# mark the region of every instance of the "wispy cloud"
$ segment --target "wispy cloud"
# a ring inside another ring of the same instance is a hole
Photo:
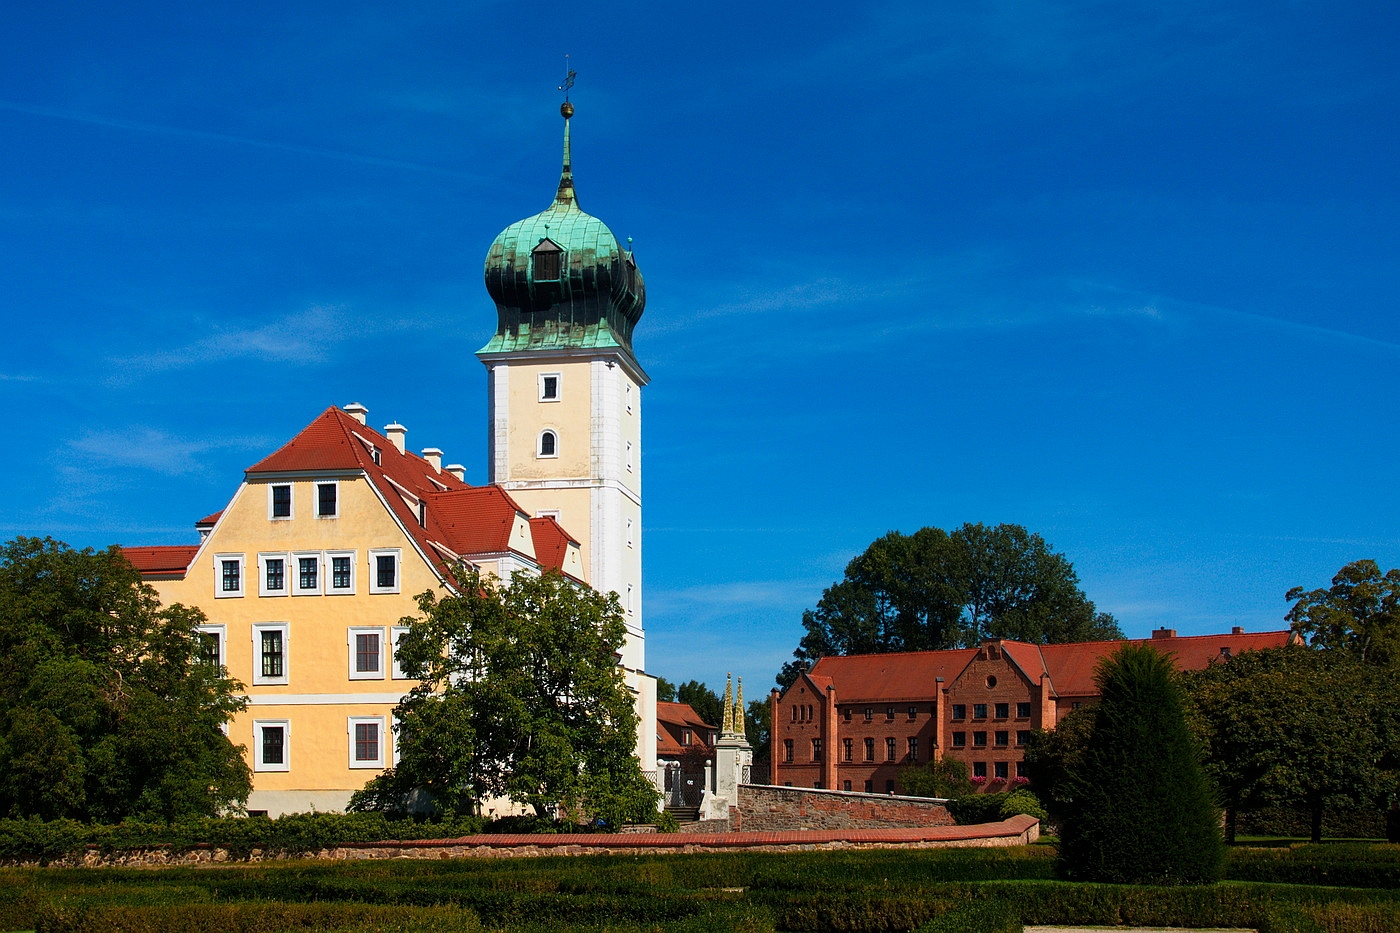
[[[34,382],[39,381],[39,377],[32,375],[25,375],[0,373],[0,382]]]
[[[777,611],[788,613],[812,601],[831,580],[776,580],[717,583],[698,586],[647,591],[647,612],[665,615],[683,615],[692,622],[742,614]]]
[[[85,485],[90,485],[92,467],[142,469],[173,476],[200,472],[205,468],[200,455],[219,449],[260,449],[269,446],[269,439],[261,437],[243,437],[211,439],[192,439],[176,437],[154,428],[133,428],[128,430],[91,431],[65,444],[62,472],[81,475]],[[82,466],[73,465],[74,459],[81,459]]]
[[[347,326],[345,308],[316,305],[306,310],[253,328],[223,329],[178,349],[139,354],[114,360],[121,369],[116,381],[125,381],[134,375],[148,374],[228,360],[249,359],[277,363],[326,363],[329,347],[363,333],[363,329]]]
[[[226,143],[314,156],[369,165],[422,172],[480,182],[484,181],[480,176],[447,168],[363,154],[264,139],[129,120],[56,108],[25,104],[19,102],[0,100],[0,109],[20,113],[122,130],[162,135],[170,137]]]

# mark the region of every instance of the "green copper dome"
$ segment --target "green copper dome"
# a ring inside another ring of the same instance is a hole
[[[498,307],[498,330],[480,353],[544,350],[619,348],[631,359],[631,334],[645,307],[645,286],[631,251],[623,249],[605,223],[578,208],[571,171],[569,119],[574,109],[567,102],[561,110],[565,118],[563,170],[554,202],[545,211],[510,225],[492,243],[485,262],[485,286]]]

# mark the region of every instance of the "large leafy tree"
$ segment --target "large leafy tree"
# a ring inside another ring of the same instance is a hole
[[[555,573],[515,573],[508,587],[461,565],[456,570],[457,592],[440,596],[428,591],[417,598],[420,615],[403,620],[410,627],[398,643],[397,656],[406,674],[422,681],[395,709],[399,755],[398,765],[377,777],[351,801],[355,809],[398,809],[408,807],[419,792],[426,792],[442,809],[478,813],[483,799],[505,797],[533,809],[539,817],[590,815],[614,823],[652,816],[657,796],[634,754],[638,719],[616,658],[626,633],[616,594],[604,595]]]
[[[1188,728],[1183,699],[1170,659],[1147,645],[1126,645],[1100,662],[1095,675],[1101,700],[1093,710],[1094,724],[1082,757],[1069,776],[1062,798],[1068,802],[1062,827],[1059,868],[1064,878],[1115,883],[1208,883],[1219,879],[1224,853],[1211,787],[1200,765],[1197,746]]]
[[[1302,586],[1291,589],[1285,597],[1294,604],[1286,616],[1295,631],[1304,636],[1313,647],[1345,652],[1364,662],[1382,666],[1400,666],[1400,568],[1382,573],[1375,560],[1357,560],[1342,567],[1334,577],[1330,588],[1307,591]]]
[[[677,692],[679,702],[689,704],[703,722],[719,728],[723,723],[723,704],[721,698],[703,682],[692,679],[679,685]]]
[[[1349,653],[1294,646],[1246,653],[1182,676],[1206,750],[1205,768],[1218,784],[1227,815],[1226,840],[1233,841],[1235,811],[1271,806],[1300,807],[1310,813],[1312,841],[1320,841],[1323,815],[1328,808],[1381,807],[1396,788],[1396,742],[1400,735],[1400,714],[1393,701],[1400,689],[1400,675],[1365,664]]]
[[[804,637],[778,679],[785,687],[822,656],[939,649],[973,645],[990,636],[1041,643],[1115,639],[1124,637],[1112,615],[1098,612],[1079,587],[1077,575],[1068,559],[1051,549],[1042,537],[1014,524],[988,525],[968,523],[950,533],[930,526],[907,535],[895,530],[878,539],[848,564],[843,579],[825,590],[816,607],[803,613]]]
[[[78,551],[52,539],[20,538],[0,545],[0,815],[11,817],[67,818],[113,822],[129,817],[164,820],[214,814],[241,806],[250,789],[250,773],[241,753],[220,730],[231,715],[244,708],[242,685],[225,677],[223,670],[203,661],[196,627],[206,620],[201,611],[176,604],[165,608],[117,548]]]

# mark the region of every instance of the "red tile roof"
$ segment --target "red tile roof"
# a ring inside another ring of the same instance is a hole
[[[408,452],[401,453],[389,439],[338,408],[330,406],[278,450],[245,470],[250,480],[272,474],[362,471],[432,565],[445,572],[453,556],[466,558],[510,552],[511,530],[518,517],[527,515],[503,488],[496,486],[472,487],[449,472],[434,468],[424,457]],[[534,542],[546,545],[535,557],[541,567],[562,570],[566,541],[574,540],[560,527],[531,523]],[[200,519],[198,526],[213,525],[222,512]],[[419,503],[427,502],[425,521],[420,523]]]
[[[657,700],[656,708],[657,730],[657,752],[658,756],[677,757],[688,754],[707,756],[713,751],[706,737],[710,734],[718,731],[716,726],[705,723],[689,704]],[[692,733],[692,744],[686,745],[680,741],[684,729],[690,729]]]
[[[551,516],[543,516],[529,519],[537,562],[542,566],[562,570],[567,553],[569,544],[580,544]]]
[[[197,521],[195,524],[197,528],[203,526],[211,526],[217,523],[217,522],[222,515],[224,510],[222,509]]]
[[[1178,670],[1202,669],[1215,659],[1245,651],[1280,647],[1297,639],[1291,631],[1173,637],[1042,645],[1011,641],[999,642],[1006,656],[1036,685],[1044,673],[1049,675],[1053,694],[1061,697],[1098,695],[1093,674],[1100,660],[1126,644],[1148,644],[1160,652],[1171,655]],[[949,688],[981,649],[969,648],[936,651],[824,657],[813,666],[811,676],[823,690],[826,682],[835,683],[838,703],[879,702],[934,699],[937,692],[936,678],[943,677]]]
[[[124,547],[121,551],[128,561],[145,576],[150,575],[176,574],[184,572],[199,549],[199,545]]]

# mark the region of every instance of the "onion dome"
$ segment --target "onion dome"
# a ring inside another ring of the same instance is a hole
[[[574,107],[566,101],[560,109],[564,119],[563,167],[555,200],[545,211],[510,225],[492,243],[485,264],[485,284],[498,309],[498,330],[479,354],[544,350],[619,348],[635,366],[631,343],[633,329],[645,309],[645,286],[631,250],[622,248],[605,223],[579,209],[571,174],[570,122]]]

